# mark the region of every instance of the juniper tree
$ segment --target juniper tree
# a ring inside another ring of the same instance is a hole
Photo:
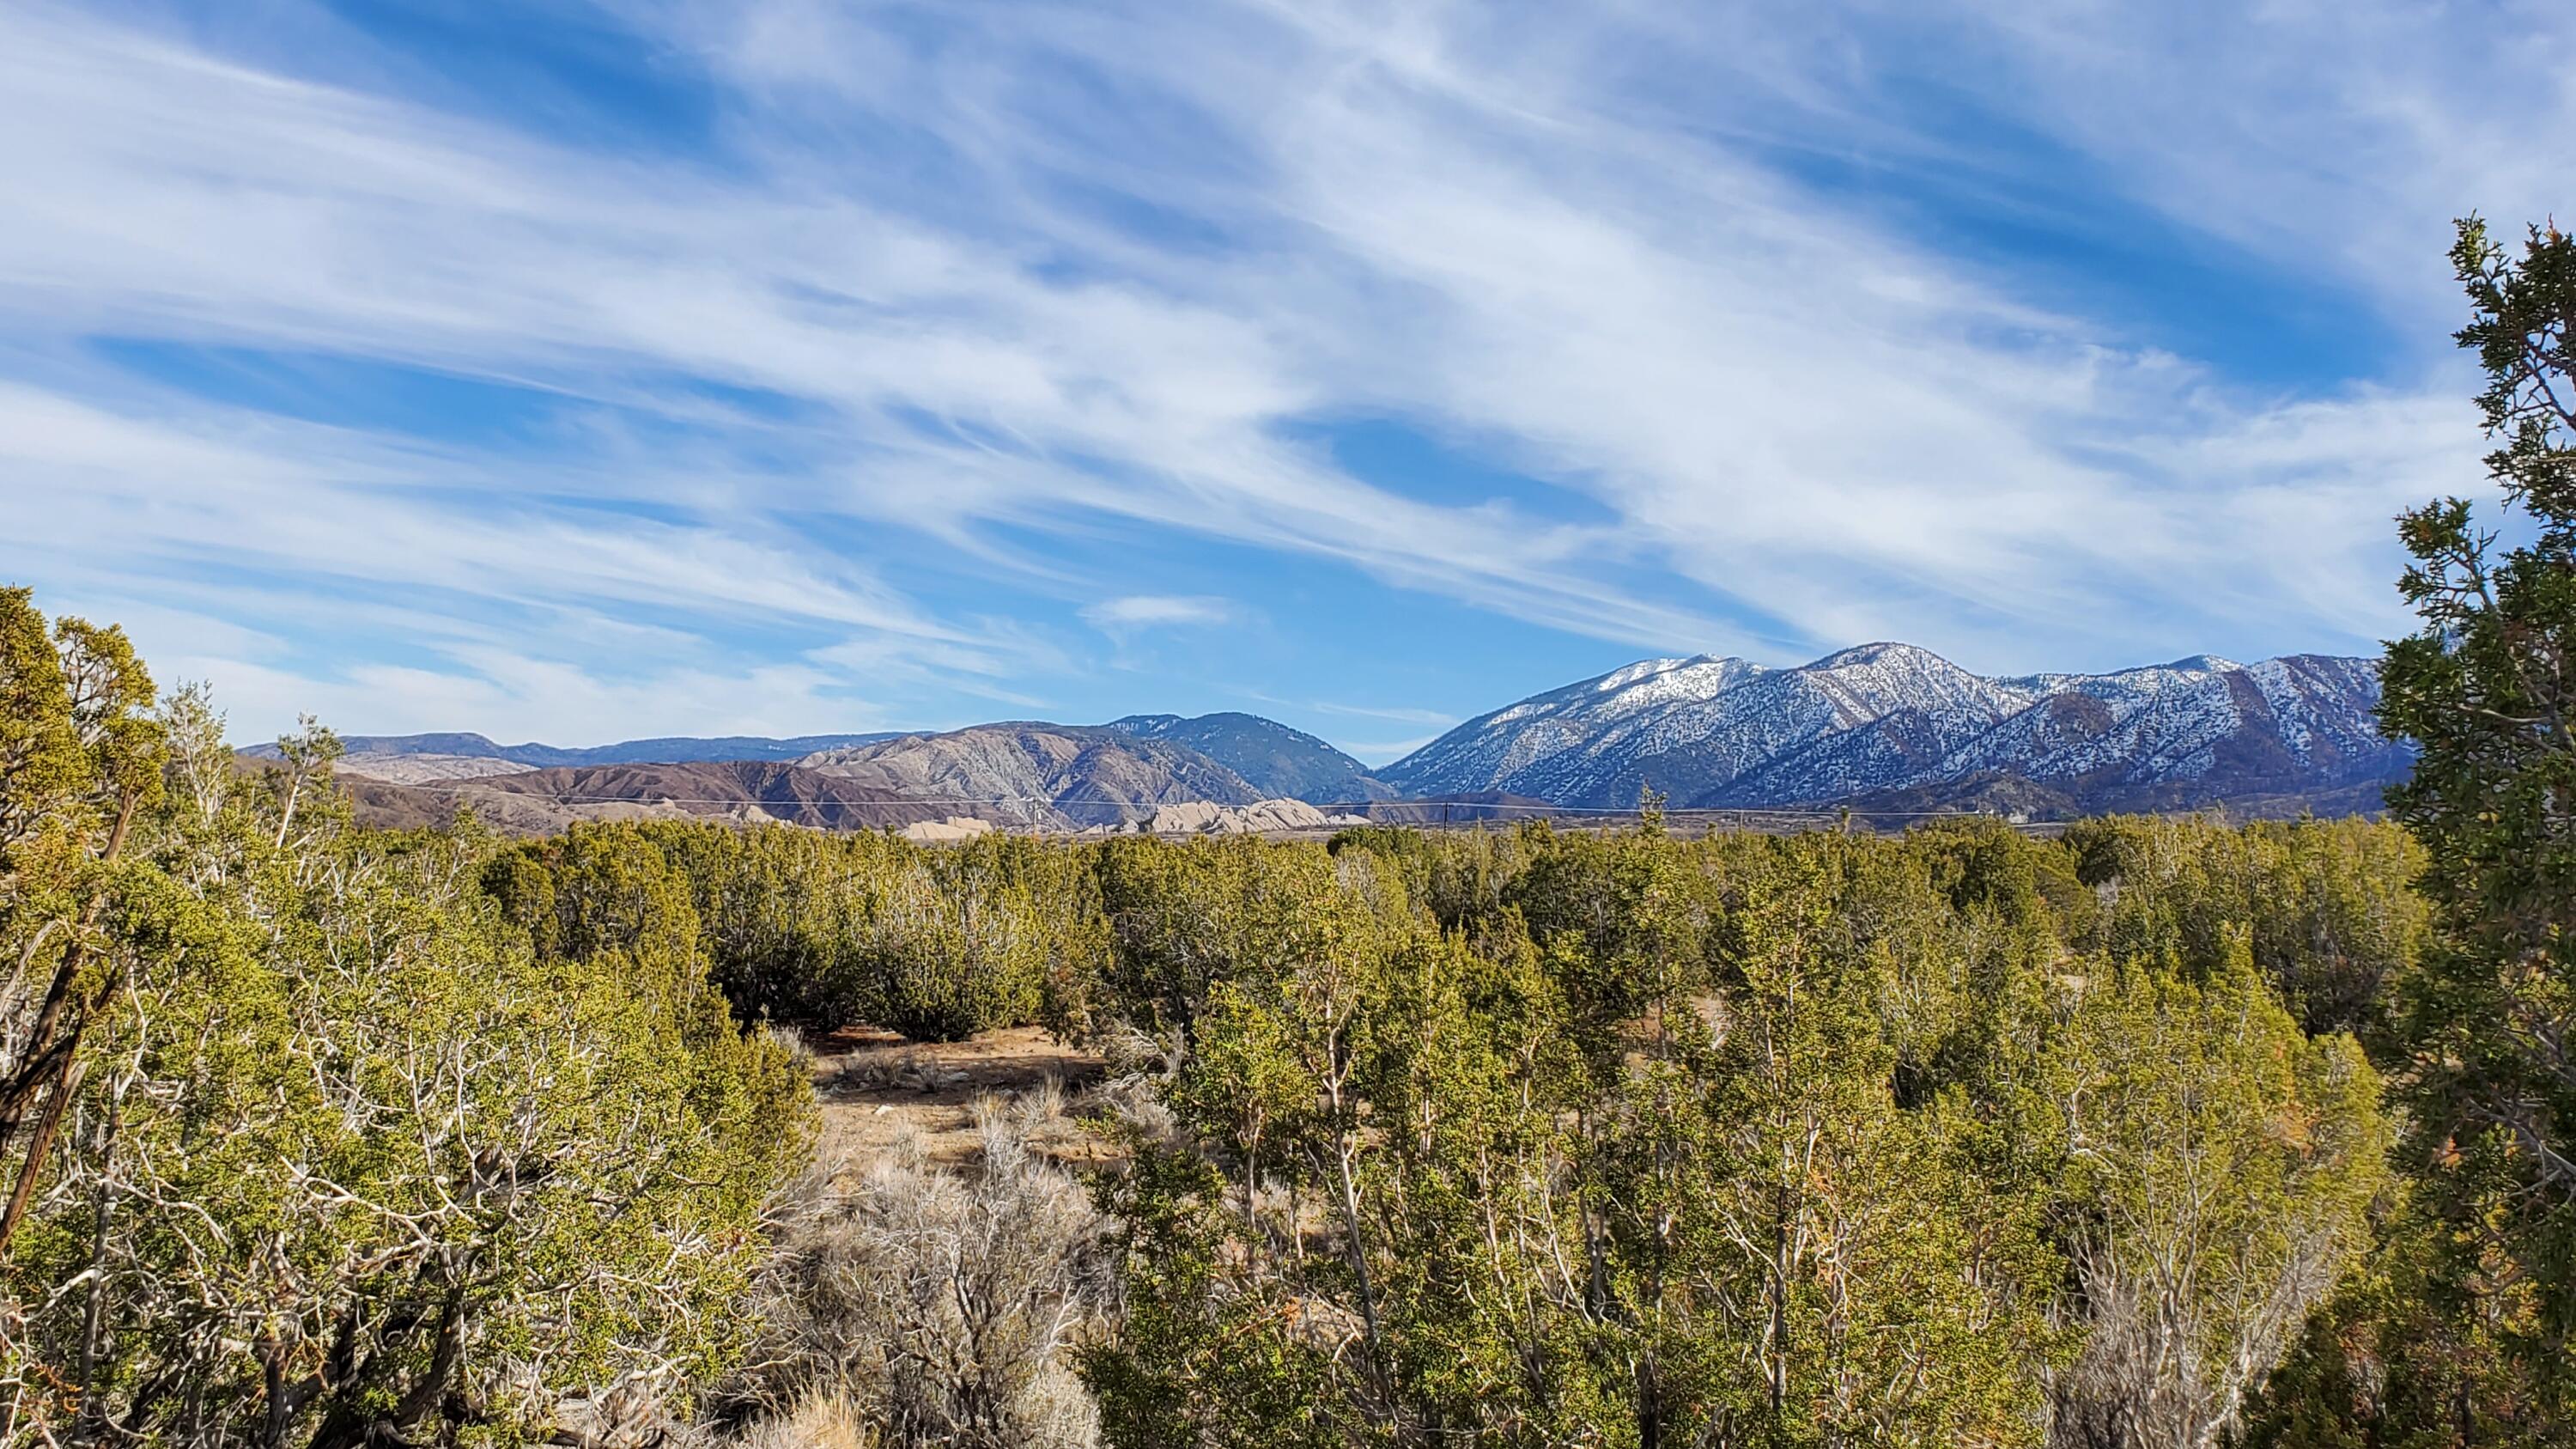
[[[285,769],[244,775],[201,691],[182,689],[156,717],[148,677],[116,631],[42,619],[17,591],[0,595],[0,787],[8,825],[0,846],[0,996],[12,1110],[31,1108],[10,1175],[15,1233],[0,1248],[0,1441],[350,1446],[394,1442],[591,1442],[685,1404],[743,1336],[727,1311],[758,1255],[760,1200],[806,1149],[810,1088],[776,1043],[735,1030],[696,956],[685,894],[624,911],[658,860],[594,849],[594,868],[554,896],[546,953],[479,890],[480,837],[356,831],[326,775],[332,740],[314,727],[291,739]]]
[[[121,988],[119,968],[102,937],[103,915],[118,892],[135,820],[161,793],[162,731],[148,712],[155,696],[150,677],[120,629],[65,616],[48,628],[28,589],[0,589],[0,883],[0,939],[16,947],[0,965],[0,1195],[0,1255],[5,1253],[44,1174],[84,1067],[81,1045],[91,1020]]]
[[[2381,716],[2386,729],[2421,746],[2410,781],[2389,792],[2390,810],[2422,840],[2430,857],[2421,884],[2436,909],[2436,939],[2398,1007],[2419,1130],[2414,1149],[2445,1270],[2435,1278],[2465,1320],[2491,1335],[2534,1374],[2533,1390],[2561,1431],[2576,1432],[2576,663],[2576,263],[2576,239],[2552,226],[2530,228],[2516,256],[2475,217],[2460,222],[2452,258],[2472,315],[2456,340],[2478,358],[2488,383],[2478,402],[2493,449],[2485,459],[2518,542],[2508,542],[2458,497],[2432,502],[2401,517],[2401,537],[2414,558],[2401,584],[2423,627],[2387,648]]]

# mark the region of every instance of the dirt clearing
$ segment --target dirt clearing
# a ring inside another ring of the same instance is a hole
[[[1055,1092],[1070,1100],[1100,1082],[1105,1070],[1101,1057],[1058,1042],[1040,1027],[1009,1028],[950,1043],[915,1042],[879,1028],[855,1027],[808,1038],[823,1121],[818,1160],[857,1169],[910,1137],[932,1164],[970,1163],[981,1149],[970,1106],[978,1096],[1016,1097],[1033,1092]],[[1068,1118],[1055,1118],[1033,1146],[1046,1157],[1068,1165],[1100,1160],[1103,1145]]]

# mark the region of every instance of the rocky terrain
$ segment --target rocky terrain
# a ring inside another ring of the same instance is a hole
[[[1293,798],[1277,798],[1239,807],[1200,801],[1161,806],[1152,815],[1130,827],[1138,831],[1162,835],[1179,834],[1280,834],[1337,829],[1344,826],[1371,823],[1362,816],[1327,812],[1313,804]]]
[[[414,785],[518,773],[538,768],[499,757],[420,752],[365,751],[346,754],[335,764],[341,776],[357,776],[393,784]]]
[[[860,786],[1025,826],[1074,829],[1121,825],[1148,818],[1157,807],[1193,802],[1250,806],[1267,794],[1195,748],[1112,729],[1014,721],[936,734],[918,734],[808,755],[799,765]]]

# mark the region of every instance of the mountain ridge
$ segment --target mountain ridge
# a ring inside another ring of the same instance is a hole
[[[660,737],[570,750],[541,745],[502,746],[470,732],[353,737],[343,773],[378,793],[415,786],[451,804],[471,797],[530,821],[593,817],[624,807],[702,811],[673,803],[689,766],[725,766],[694,784],[715,811],[839,828],[959,814],[1029,829],[1125,827],[1184,803],[1241,808],[1280,798],[1333,807],[1393,807],[1409,800],[1507,800],[1516,814],[1537,806],[1623,810],[1651,787],[1676,808],[1808,808],[1837,805],[1888,811],[1980,809],[2048,818],[2122,810],[2375,808],[2378,786],[2403,774],[2412,754],[2376,733],[2376,661],[2305,653],[2245,663],[2205,654],[2109,672],[1980,676],[1921,646],[1879,640],[1788,667],[1712,655],[1648,658],[1515,701],[1467,721],[1396,763],[1375,771],[1320,738],[1250,713],[1132,714],[1095,726],[1007,720],[958,729],[790,737]],[[649,756],[729,753],[729,760],[653,760]],[[576,790],[553,775],[588,770]],[[759,775],[765,765],[815,776]]]
[[[991,808],[1008,822],[1040,827],[1121,825],[1150,817],[1158,807],[1194,802],[1246,807],[1269,797],[1241,775],[1190,746],[1140,737],[1108,726],[1065,726],[1039,721],[1008,721],[951,731],[909,734],[867,744],[819,751],[797,762],[802,767],[915,799]]]
[[[824,749],[854,746],[895,737],[900,731],[798,736],[652,737],[585,747],[559,747],[536,743],[502,745],[479,733],[447,731],[394,735],[358,735],[341,737],[349,756],[387,756],[432,755],[464,760],[490,759],[533,769],[633,763],[701,763],[742,761],[791,761]],[[242,748],[239,753],[255,758],[280,758],[275,744],[260,744]]]
[[[2191,808],[2235,798],[2337,790],[2402,774],[2407,750],[2376,735],[2376,664],[2372,660],[2296,654],[2245,665],[2207,655],[2106,673],[1981,677],[1922,647],[1884,641],[1839,650],[1805,665],[1781,668],[1714,656],[1649,659],[1534,695],[1472,719],[1379,772],[1379,778],[1417,795],[1500,789],[1569,807],[1620,808],[1651,787],[1677,807],[1773,807],[1829,804],[1901,792],[1943,808],[1973,781],[2012,776],[2042,787],[2077,813],[2136,808]]]
[[[497,829],[516,834],[549,834],[577,821],[690,818],[746,823],[779,822],[833,830],[896,828],[958,816],[992,819],[990,811],[921,802],[776,760],[712,762],[635,762],[513,770],[510,774],[400,782],[362,774],[343,774],[338,781],[368,822],[397,828],[442,825],[464,807]]]

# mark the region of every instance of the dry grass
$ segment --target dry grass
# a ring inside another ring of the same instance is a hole
[[[733,1442],[741,1449],[876,1449],[880,1442],[863,1409],[848,1396],[834,1392],[813,1392],[798,1400],[788,1412],[756,1422]]]
[[[934,1165],[970,1166],[982,1150],[972,1104],[984,1096],[1014,1099],[1033,1093],[1075,1097],[1101,1081],[1105,1067],[1100,1056],[1058,1043],[1040,1028],[1024,1027],[986,1033],[959,1043],[918,1043],[872,1028],[851,1029],[812,1039],[812,1065],[824,1118],[818,1161],[863,1166],[907,1144]],[[1030,1150],[1054,1162],[1079,1163],[1097,1160],[1101,1145],[1057,1110],[1043,1114]]]

